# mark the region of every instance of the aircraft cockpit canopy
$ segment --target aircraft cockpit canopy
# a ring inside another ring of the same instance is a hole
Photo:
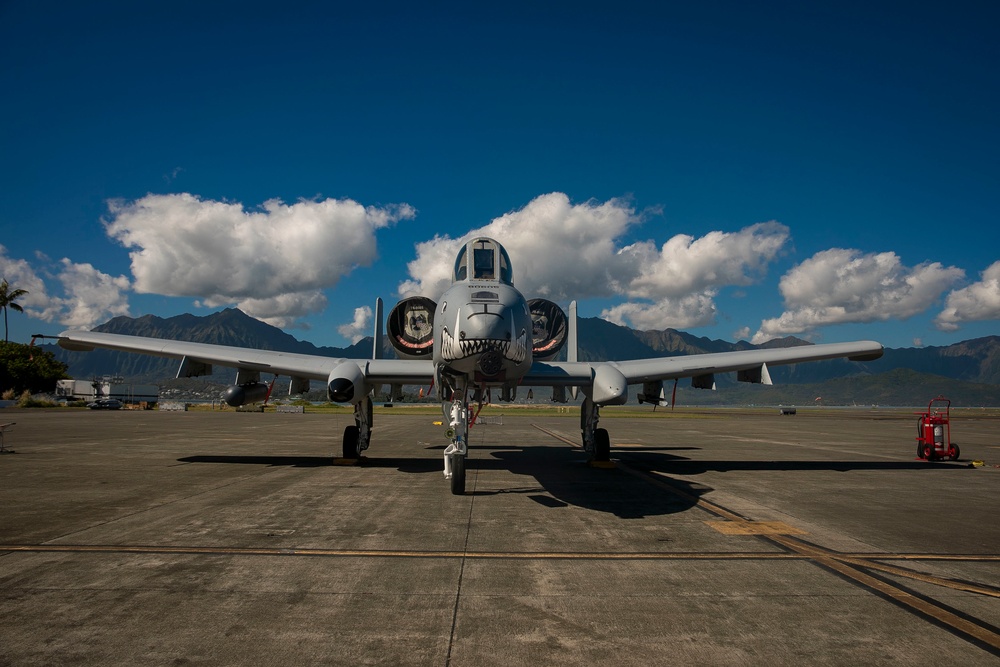
[[[462,248],[457,257],[453,276],[455,281],[475,280],[492,281],[499,281],[508,284],[512,284],[512,271],[509,257],[502,245],[493,239],[485,238],[478,238],[469,242],[466,246]]]

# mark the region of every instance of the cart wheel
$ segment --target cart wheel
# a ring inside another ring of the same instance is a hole
[[[922,444],[922,457],[929,461],[936,459],[932,446],[927,444]]]
[[[958,445],[952,442],[948,451],[948,458],[953,461],[958,461],[960,454],[960,449]]]

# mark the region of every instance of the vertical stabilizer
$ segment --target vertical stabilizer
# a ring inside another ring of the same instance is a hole
[[[578,361],[577,321],[577,302],[574,300],[569,303],[568,326],[567,357],[567,361],[572,362]]]
[[[383,359],[383,300],[379,297],[377,297],[374,318],[373,348],[372,359]]]
[[[569,303],[568,324],[567,361],[574,362],[578,361],[577,313],[577,302],[574,300]],[[571,397],[575,400],[578,394],[578,387],[574,386],[571,389]]]

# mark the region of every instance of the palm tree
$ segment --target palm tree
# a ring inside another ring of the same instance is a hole
[[[9,308],[17,312],[23,312],[23,307],[16,303],[17,299],[28,294],[27,290],[21,289],[10,290],[8,280],[4,279],[0,283],[0,308],[2,308],[4,314],[5,334],[5,342],[9,342],[8,337],[8,331],[7,312]]]

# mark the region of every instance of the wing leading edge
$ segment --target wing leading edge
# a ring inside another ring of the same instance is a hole
[[[345,363],[356,363],[370,383],[428,384],[433,377],[433,364],[429,361],[408,361],[377,359],[350,359],[180,341],[116,334],[71,330],[58,335],[58,344],[69,351],[89,351],[97,348],[145,354],[182,360],[182,369],[217,365],[234,368],[239,371],[262,372],[313,380],[327,381],[332,371]]]
[[[873,341],[852,342],[797,346],[790,348],[752,350],[609,362],[535,362],[522,384],[532,386],[557,386],[586,385],[592,381],[598,368],[609,367],[619,371],[629,385],[659,380],[668,380],[730,372],[752,371],[766,365],[782,365],[840,358],[861,361],[878,359],[883,353],[883,345]]]

